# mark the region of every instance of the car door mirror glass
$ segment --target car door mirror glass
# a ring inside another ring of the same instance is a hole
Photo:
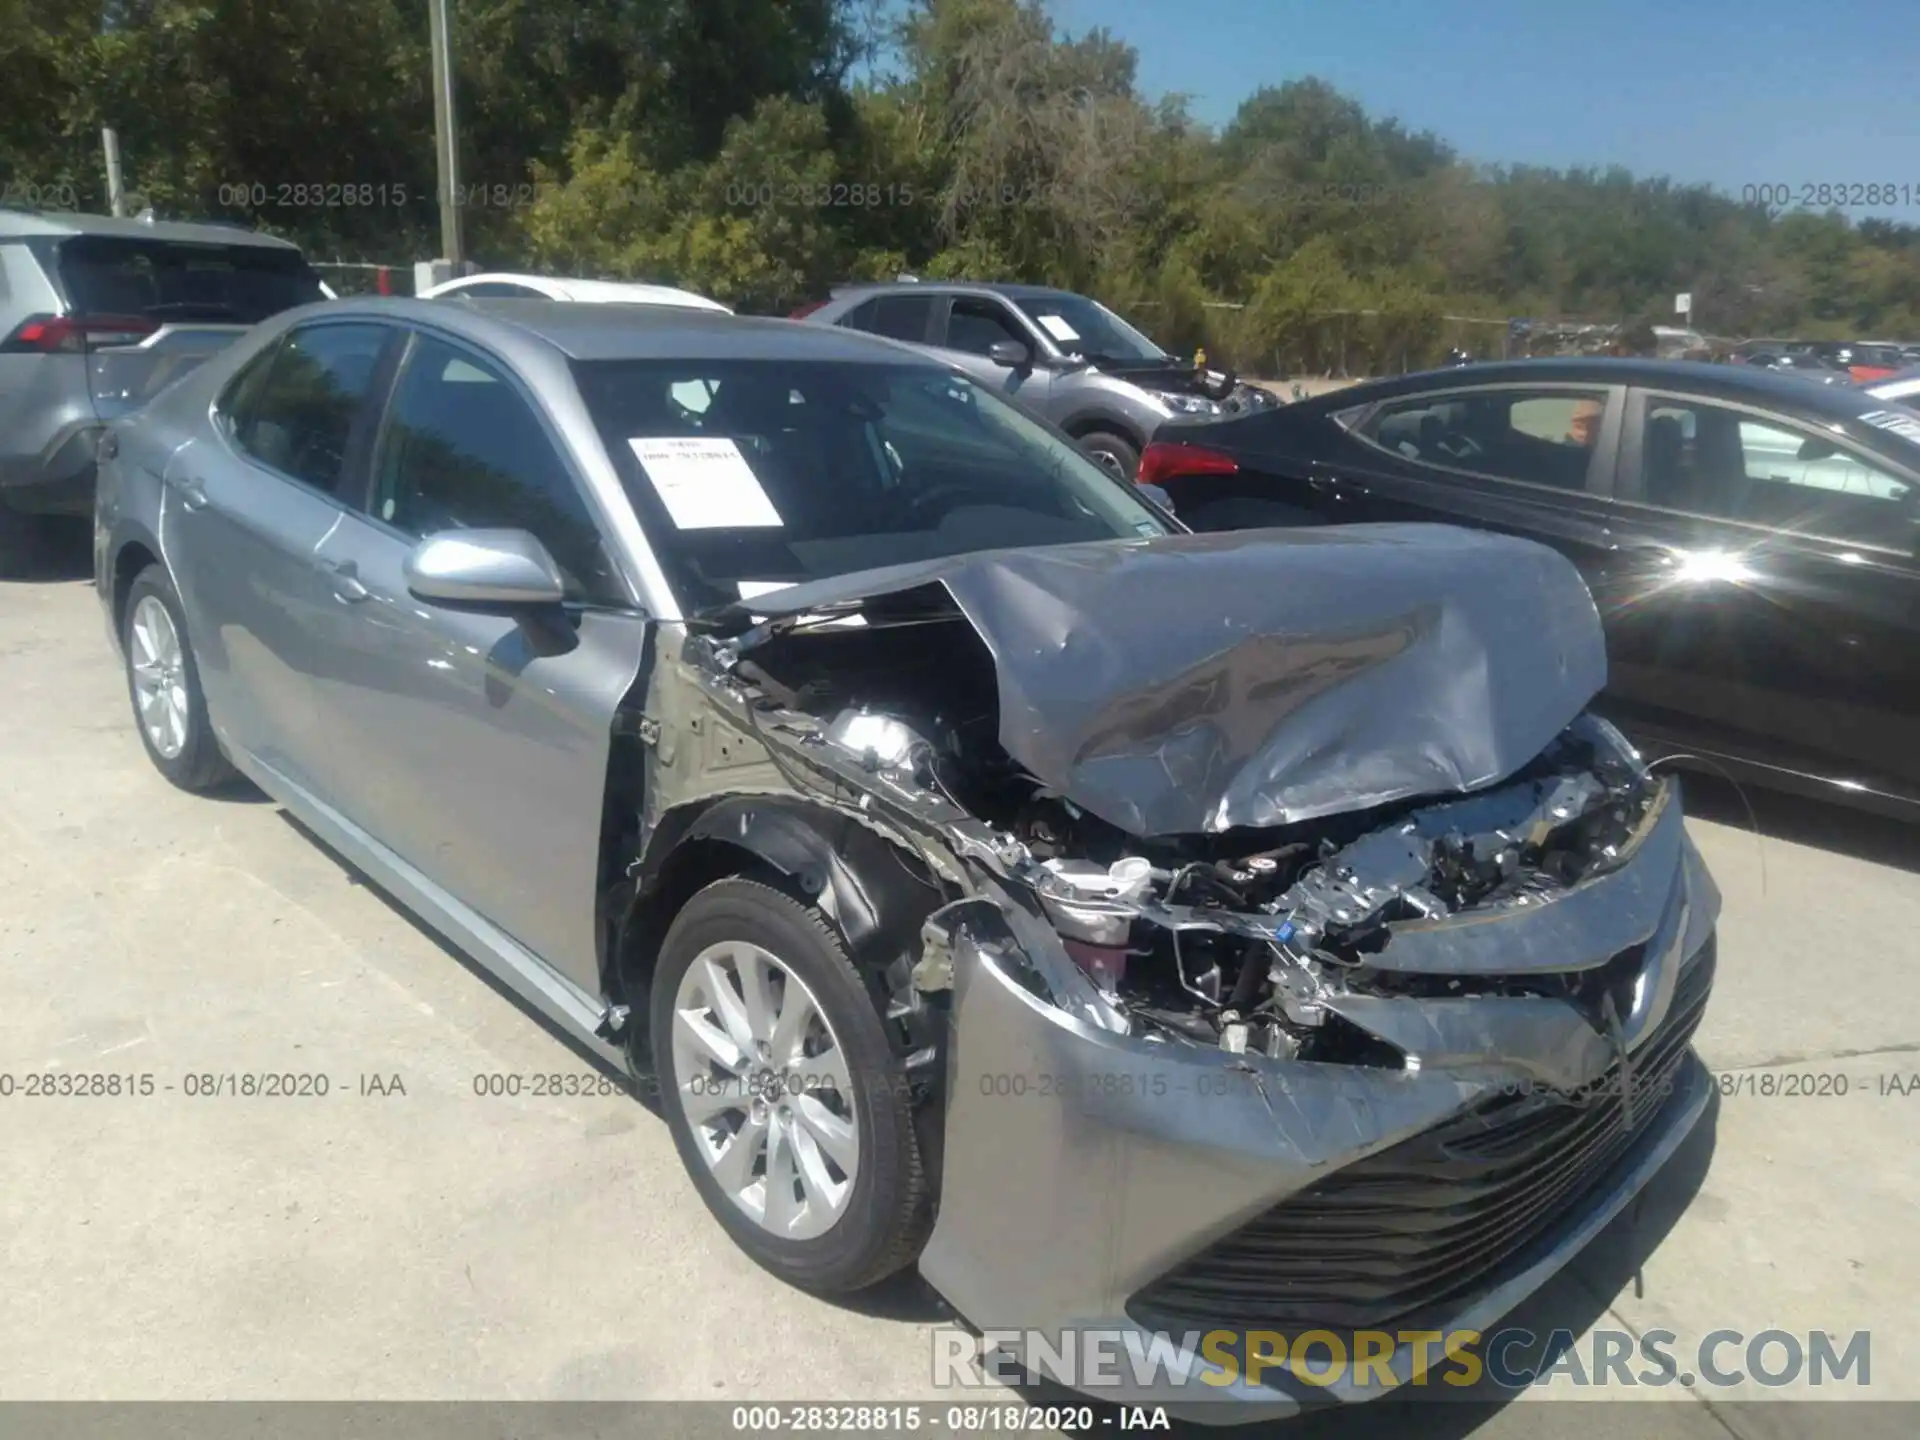
[[[1030,364],[1031,353],[1028,347],[1016,341],[998,341],[989,346],[988,357],[996,364],[1015,369],[1024,368]]]
[[[558,605],[564,597],[564,581],[551,555],[538,539],[524,530],[473,530],[435,532],[422,539],[407,556],[404,571],[409,591],[419,599],[435,604],[472,609],[513,610]]]

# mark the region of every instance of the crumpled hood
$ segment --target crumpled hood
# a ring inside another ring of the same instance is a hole
[[[1539,753],[1605,684],[1604,641],[1592,599],[1575,568],[1557,552],[1532,542],[1446,526],[1369,525],[1158,537],[975,553],[815,582],[753,599],[756,615],[784,617],[938,582],[983,638],[996,664],[1002,747],[1040,781],[1099,817],[1138,836],[1158,836],[1274,826],[1407,798],[1471,789],[1506,777]]]

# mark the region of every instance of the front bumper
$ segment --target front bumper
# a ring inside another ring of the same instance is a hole
[[[1525,1087],[1540,1087],[1538,1058],[1450,1048],[1446,1064],[1413,1071],[1279,1061],[1104,1032],[1035,996],[1014,977],[1006,932],[981,911],[949,929],[954,985],[940,1210],[919,1266],[931,1284],[981,1331],[1039,1332],[1058,1354],[1062,1336],[1132,1334],[1148,1349],[1142,1292],[1319,1181]],[[1557,1271],[1626,1204],[1679,1146],[1705,1109],[1711,1089],[1696,1058],[1675,1047],[1676,1062],[1606,1164],[1574,1186],[1538,1226],[1460,1286],[1381,1327],[1388,1330],[1484,1330]],[[1193,1420],[1235,1423],[1292,1414],[1310,1404],[1371,1399],[1387,1391],[1375,1369],[1366,1385],[1303,1382],[1281,1362],[1261,1371],[1257,1383],[1203,1361],[1181,1378],[1149,1370],[1143,1379],[1124,1361],[1081,1389],[1111,1402],[1157,1404]],[[1683,834],[1662,861],[1670,868],[1648,913],[1649,937],[1657,924],[1672,973],[1646,990],[1672,997],[1684,974],[1706,984],[1718,894]],[[1397,1385],[1411,1380],[1422,1347],[1401,1342],[1386,1363]],[[1635,1054],[1650,1053],[1663,1034],[1659,1014],[1631,1036]],[[1210,1331],[1188,1315],[1161,1343]],[[1622,871],[1622,890],[1647,878]],[[1225,1314],[1218,1328],[1245,1330]]]

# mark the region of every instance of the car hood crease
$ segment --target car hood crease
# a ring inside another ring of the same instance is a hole
[[[1440,525],[1362,525],[1147,538],[981,552],[834,578],[755,597],[751,612],[775,631],[803,616],[939,583],[992,652],[998,684],[1000,745],[1039,781],[1100,818],[1140,837],[1283,825],[1414,797],[1469,790],[1507,777],[1539,753],[1605,685],[1605,647],[1597,614],[1584,582],[1564,556],[1533,542]],[[740,606],[718,618],[718,628],[745,629],[753,621]]]

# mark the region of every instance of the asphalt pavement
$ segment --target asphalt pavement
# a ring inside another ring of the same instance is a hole
[[[254,791],[201,800],[171,789],[146,763],[89,582],[83,533],[56,526],[34,560],[0,582],[0,1076],[16,1077],[0,1106],[0,1400],[934,1401],[932,1331],[952,1321],[911,1273],[858,1302],[830,1304],[779,1284],[738,1253],[705,1214],[656,1115],[598,1082],[592,1066]],[[1398,1434],[1747,1436],[1916,1432],[1915,1408],[1809,1405],[1815,1399],[1917,1400],[1920,1178],[1920,829],[1778,796],[1743,797],[1724,785],[1689,785],[1691,827],[1725,894],[1718,989],[1697,1043],[1725,1093],[1647,1198],[1514,1318],[1541,1331],[1673,1331],[1683,1359],[1712,1331],[1871,1332],[1871,1383],[1612,1390],[1561,1383],[1482,1406],[1431,1404],[1392,1416]],[[126,1076],[121,1095],[27,1097],[25,1076]],[[1364,1412],[1297,1425],[1297,1434],[1374,1434]],[[294,1095],[237,1094],[258,1074],[291,1077]],[[1745,1340],[1721,1353],[1738,1368]]]

